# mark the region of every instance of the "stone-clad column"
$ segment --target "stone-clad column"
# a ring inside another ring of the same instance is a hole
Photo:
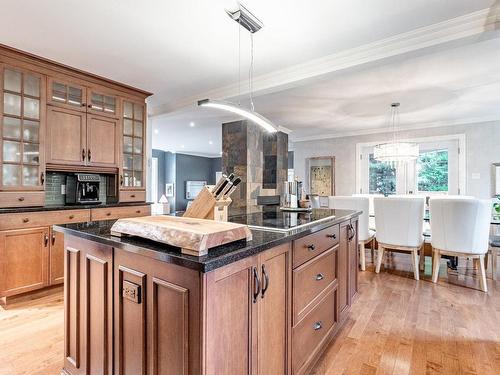
[[[231,206],[231,212],[243,211],[250,212],[261,209],[257,205],[257,197],[264,195],[268,196],[281,194],[283,182],[287,180],[288,156],[288,135],[281,132],[271,134],[251,122],[243,120],[222,124],[222,169],[226,174],[233,173],[242,179],[240,186],[232,196],[233,202]]]

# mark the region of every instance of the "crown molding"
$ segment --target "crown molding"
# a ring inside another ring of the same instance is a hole
[[[417,123],[396,128],[396,131],[400,132],[423,129],[464,125],[472,125],[480,123],[500,123],[500,116],[483,116],[485,117],[470,118],[452,121],[441,121],[425,123]],[[371,129],[367,129],[355,131],[332,133],[313,136],[301,137],[291,139],[291,142],[296,143],[301,142],[316,141],[328,139],[351,137],[375,134],[388,133],[393,133],[393,127],[382,127],[384,128]]]
[[[491,7],[431,25],[400,34],[374,42],[299,64],[258,76],[253,79],[254,96],[281,90],[299,85],[303,81],[366,63],[372,62],[453,41],[495,30],[500,27],[500,7]],[[218,88],[173,102],[154,106],[150,106],[150,116],[159,116],[192,105],[201,98],[224,99],[237,97],[239,93],[243,95],[248,94],[248,80],[241,82]],[[239,87],[243,88],[243,91],[239,91]]]

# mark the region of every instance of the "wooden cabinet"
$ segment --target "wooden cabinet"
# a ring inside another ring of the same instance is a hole
[[[200,374],[201,352],[201,327],[199,323],[201,318],[201,297],[200,292],[201,274],[195,271],[127,252],[116,248],[114,254],[114,263],[115,361],[115,373],[136,375],[141,374]]]
[[[290,243],[269,250],[257,256],[251,257],[206,274],[207,301],[206,326],[207,331],[206,352],[206,374],[287,374],[290,370],[289,344],[291,277]]]
[[[145,190],[145,146],[146,131],[145,121],[146,115],[144,102],[140,102],[128,100],[123,100],[122,109],[122,130],[123,135],[121,144],[122,154],[122,164],[120,167],[120,191],[135,190]],[[129,201],[135,200],[136,201],[140,200],[139,195],[132,199],[128,194]]]
[[[347,317],[348,311],[354,296],[357,292],[357,284],[359,260],[357,236],[357,219],[344,222],[340,224],[340,243],[338,257],[338,277],[339,283],[338,290],[339,320],[342,321]]]
[[[47,163],[54,164],[77,165],[86,165],[87,155],[87,144],[86,113],[59,107],[48,106],[47,113],[47,150],[46,155],[47,159]]]
[[[65,282],[64,286],[65,320],[64,368],[72,374],[112,374],[113,365],[112,361],[113,357],[113,313],[113,279],[112,248],[103,245],[70,236],[65,243]]]
[[[6,191],[13,190],[44,190],[45,174],[45,102],[45,76],[32,71],[8,65],[0,65],[0,135],[0,190]]]
[[[99,167],[118,167],[119,165],[118,161],[119,157],[118,148],[118,141],[120,136],[119,123],[117,119],[93,115],[87,115],[87,165]]]
[[[49,227],[36,228],[4,231],[0,231],[0,296],[5,297],[37,289],[48,285],[49,239]]]
[[[118,118],[119,116],[119,100],[118,96],[108,91],[104,88],[96,87],[91,87],[87,89],[87,112],[93,114],[102,116]]]
[[[49,267],[49,275],[48,280],[50,285],[55,285],[64,283],[64,236],[62,233],[55,231],[51,226],[50,231],[50,244]]]

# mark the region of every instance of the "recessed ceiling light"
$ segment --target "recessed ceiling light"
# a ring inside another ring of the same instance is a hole
[[[222,153],[224,152],[220,151],[220,155],[224,154]]]
[[[158,129],[154,129],[154,133],[157,134],[159,133],[159,130]]]
[[[194,127],[195,125],[195,123],[194,122],[190,122],[189,125],[190,127]]]
[[[186,146],[182,144],[181,147],[182,148],[184,148]]]
[[[209,143],[211,146],[213,143],[213,141],[209,140],[208,144]]]

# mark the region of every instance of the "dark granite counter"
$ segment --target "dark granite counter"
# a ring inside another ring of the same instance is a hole
[[[25,207],[4,208],[0,208],[0,214],[20,213],[31,212],[49,211],[70,210],[80,209],[103,208],[113,207],[132,206],[140,206],[152,204],[147,202],[124,202],[122,203],[117,203],[81,205],[49,205],[45,206]]]
[[[308,220],[308,225],[296,229],[293,233],[279,232],[268,230],[251,229],[253,237],[252,241],[239,241],[210,249],[207,255],[199,257],[182,254],[179,248],[137,237],[119,237],[111,236],[110,230],[115,220],[91,222],[86,223],[61,225],[55,226],[55,230],[68,234],[153,258],[197,270],[201,272],[208,272],[223,266],[253,255],[278,245],[288,242],[333,225],[358,216],[360,212],[344,210],[317,209],[315,214],[311,213],[307,216],[301,216],[302,222]],[[232,218],[235,222],[243,220]],[[274,225],[279,226],[275,221]],[[268,216],[267,221],[271,220]]]

